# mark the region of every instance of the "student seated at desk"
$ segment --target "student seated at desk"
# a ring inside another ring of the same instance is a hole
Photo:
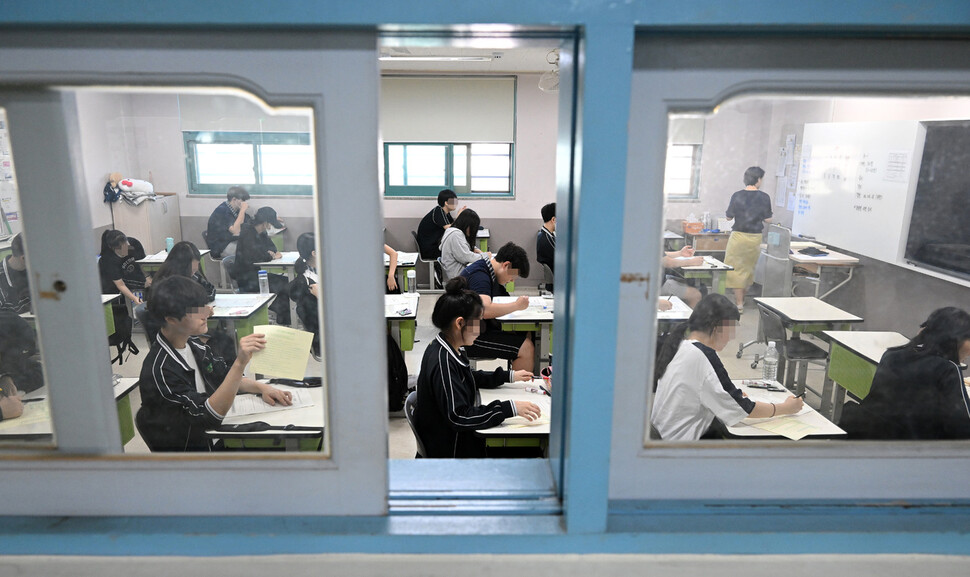
[[[492,297],[509,296],[505,284],[519,277],[527,278],[529,273],[529,259],[524,249],[510,242],[501,247],[493,257],[476,261],[462,271],[461,276],[467,278],[469,289],[481,295],[484,307],[484,321],[481,333],[472,345],[466,348],[468,355],[477,358],[499,358],[512,360],[512,369],[531,369],[533,365],[534,345],[531,338],[531,333],[503,332],[496,318],[510,313],[528,308],[529,300],[527,296],[522,296],[512,303],[497,304],[492,301]]]
[[[496,426],[509,417],[521,416],[531,421],[540,417],[541,409],[533,403],[526,401],[493,401],[487,406],[478,404],[478,388],[495,388],[507,382],[532,380],[532,372],[525,370],[508,371],[500,368],[491,373],[471,370],[464,349],[476,341],[480,329],[483,310],[482,297],[468,289],[465,277],[456,277],[447,283],[445,293],[436,301],[432,317],[433,324],[441,331],[425,351],[417,381],[417,397],[413,418],[415,429],[424,446],[429,458],[478,458],[487,456],[484,439],[474,435],[475,430]]]
[[[537,262],[547,266],[554,272],[554,261],[556,238],[556,203],[551,203],[544,205],[541,209],[541,215],[543,223],[536,235],[536,248]],[[546,288],[549,292],[553,292],[553,284],[547,283]]]
[[[138,383],[142,405],[137,414],[136,422],[139,431],[151,451],[210,451],[215,448],[204,435],[205,430],[218,427],[231,407],[238,392],[260,394],[265,403],[291,405],[291,394],[242,376],[253,353],[264,348],[266,342],[263,334],[251,334],[241,339],[236,359],[230,367],[197,337],[207,331],[207,320],[211,313],[204,288],[187,277],[175,276],[164,280],[155,287],[149,305],[149,313],[159,320],[162,327],[143,364]]]
[[[17,313],[25,313],[31,310],[30,296],[25,255],[22,236],[19,232],[11,241],[11,253],[0,264],[0,310],[11,310]]]
[[[250,196],[247,190],[239,185],[228,188],[226,202],[220,204],[211,214],[207,224],[206,240],[213,258],[220,258],[235,255],[242,224],[247,223],[252,224],[254,218],[247,213]]]
[[[313,233],[302,233],[297,240],[297,247],[300,257],[296,262],[294,267],[295,279],[288,285],[289,297],[295,302],[297,315],[305,330],[313,333],[312,350],[315,355],[320,356],[319,315],[319,291],[320,287],[316,264],[317,260],[317,254],[315,250],[315,237]]]
[[[3,374],[0,378],[0,421],[9,420],[22,416],[23,411],[23,406],[20,393],[10,377]]]
[[[421,257],[426,260],[436,260],[440,255],[439,245],[445,230],[452,226],[453,219],[450,213],[456,210],[458,202],[457,194],[452,189],[444,189],[438,194],[437,206],[428,213],[420,222],[416,233]],[[459,215],[465,209],[464,205],[459,211]]]
[[[454,221],[451,227],[444,231],[439,247],[441,255],[440,259],[446,281],[461,274],[466,266],[482,258],[482,253],[477,247],[477,236],[481,222],[479,216],[474,210],[465,208]]]
[[[0,311],[0,377],[8,378],[19,391],[26,392],[31,392],[42,387],[44,383],[42,366],[39,360],[35,334],[33,327],[16,313],[9,311]]]
[[[282,257],[275,245],[266,232],[270,225],[281,229],[284,225],[278,220],[275,210],[269,207],[262,207],[257,212],[252,224],[245,223],[242,225],[236,251],[236,257],[230,271],[237,283],[241,293],[259,293],[258,274],[260,267],[254,263],[271,261]],[[278,295],[268,309],[275,313],[277,323],[286,326],[290,324],[290,313],[288,292],[289,282],[283,275],[268,273],[270,292]]]
[[[208,302],[215,300],[216,289],[207,279],[200,269],[201,254],[199,250],[192,242],[182,241],[173,246],[166,259],[153,276],[153,284],[173,276],[181,276],[190,278],[201,285],[207,294]],[[146,304],[142,303],[136,307],[135,312],[137,318],[144,319],[143,323],[149,344],[154,341],[160,326],[151,316],[147,314]],[[145,293],[146,301],[152,296],[150,287]]]
[[[684,278],[677,269],[687,266],[697,266],[704,263],[703,257],[694,255],[694,249],[690,246],[684,246],[680,250],[665,252],[662,260],[665,271],[665,279],[661,289],[662,294],[677,296],[691,308],[695,308],[700,301],[703,295],[700,290],[691,285],[689,280]]]
[[[801,398],[792,396],[778,404],[751,401],[735,386],[717,355],[735,335],[735,329],[740,316],[735,305],[725,295],[709,294],[700,301],[687,322],[679,325],[668,336],[657,360],[655,380],[657,384],[651,416],[651,423],[663,440],[698,440],[706,435],[715,417],[728,426],[736,424],[747,417],[761,418],[798,413],[804,404]]]
[[[919,333],[907,344],[889,349],[883,354],[873,379],[869,394],[858,404],[850,403],[845,406],[839,426],[853,439],[970,439],[970,402],[959,363],[970,355],[970,314],[954,306],[935,310],[922,325]]]

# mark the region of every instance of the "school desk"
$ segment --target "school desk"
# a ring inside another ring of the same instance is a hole
[[[663,230],[664,250],[667,251],[675,251],[685,246],[685,241],[684,236],[668,230]]]
[[[0,421],[0,440],[36,440],[50,438],[53,433],[50,416],[49,404],[46,385],[36,390],[24,395],[23,399],[44,399],[39,401],[24,402],[24,415],[15,419]],[[137,385],[138,378],[121,378],[113,387],[119,423],[122,446],[134,437],[134,424],[130,398],[130,394]]]
[[[295,265],[297,260],[299,260],[299,253],[295,251],[289,252],[282,252],[280,258],[268,261],[253,263],[262,270],[272,273],[284,275],[290,281],[295,280]],[[295,327],[298,320],[296,312],[296,302],[290,298],[290,310],[291,326]]]
[[[791,340],[800,338],[801,333],[819,334],[828,330],[851,330],[851,325],[863,322],[862,318],[854,315],[814,297],[758,297],[754,299],[757,305],[775,313],[779,316],[785,328],[792,332]],[[777,375],[785,375],[786,360],[781,356],[778,364]],[[763,334],[760,328],[760,314],[759,317],[759,334]]]
[[[757,419],[747,418],[734,425],[725,427],[729,437],[740,438],[772,438],[777,439],[785,437],[780,432],[762,429],[754,425],[768,422],[785,427],[792,432],[804,433],[805,437],[816,437],[837,438],[847,433],[806,403],[800,413],[793,415],[778,416],[768,419]],[[734,384],[747,395],[749,399],[756,401],[778,403],[785,401],[792,393],[787,390],[780,392],[774,392],[759,388],[752,388],[741,380],[733,380]],[[779,382],[771,382],[776,388],[785,389]]]
[[[489,248],[490,230],[487,228],[482,228],[477,232],[478,247],[481,252],[488,252]]]
[[[665,333],[670,331],[676,324],[688,320],[693,310],[677,296],[661,296],[660,299],[669,301],[673,305],[671,309],[664,311],[658,309],[657,313],[658,329],[658,333]]]
[[[543,361],[548,363],[552,345],[552,328],[554,317],[554,298],[550,296],[530,296],[528,308],[510,313],[496,318],[501,324],[503,331],[512,332],[531,332],[535,339],[535,359],[533,372],[538,374]],[[507,297],[495,297],[491,300],[497,304],[514,302],[518,297],[511,296]]]
[[[420,294],[416,293],[405,293],[397,295],[384,295],[385,309],[385,316],[389,331],[401,350],[406,351],[413,350],[417,314]]]
[[[811,272],[817,272],[820,281],[826,274],[838,274],[845,272],[846,278],[825,292],[820,295],[821,282],[815,284],[815,297],[823,299],[844,286],[852,280],[854,270],[859,264],[859,259],[854,257],[837,252],[825,247],[820,248],[827,255],[813,256],[798,253],[803,247],[794,246],[802,243],[792,243],[790,259],[794,264]]]
[[[397,251],[397,260],[396,277],[398,286],[403,293],[408,292],[409,286],[407,276],[407,271],[412,270],[416,270],[416,264],[418,259],[419,253],[415,252],[407,252]],[[385,269],[385,276],[390,263],[390,257],[385,252],[383,255],[383,262]]]
[[[143,271],[146,275],[151,276],[154,272],[158,270],[168,257],[168,250],[162,250],[157,253],[147,256],[140,260],[136,261],[141,267]],[[200,249],[200,269],[205,275],[205,256],[212,252],[208,249]]]
[[[829,412],[835,422],[839,422],[847,391],[860,400],[867,396],[878,364],[883,354],[889,348],[906,344],[910,340],[900,333],[885,331],[824,331],[823,335],[830,343],[830,350],[826,370],[826,377],[821,408],[822,413]],[[836,386],[833,395],[833,382]]]
[[[123,296],[119,294],[101,294],[101,300],[103,307],[105,321],[107,333],[109,337],[114,334],[115,330],[114,317],[112,310],[111,302]]]
[[[213,315],[209,318],[210,327],[214,324],[213,321],[226,320],[230,326],[230,330],[234,331],[237,344],[242,337],[254,333],[254,326],[269,324],[268,315],[268,306],[275,298],[275,294],[236,293],[232,294],[217,293],[213,304]]]
[[[206,436],[213,439],[222,439],[227,449],[269,450],[274,449],[282,449],[288,451],[317,451],[321,449],[325,422],[324,415],[323,387],[301,389],[308,392],[313,404],[309,406],[249,415],[227,417],[220,428],[205,431]],[[232,425],[242,425],[256,422],[266,423],[271,429],[259,431],[238,431],[233,429]],[[271,386],[284,390],[295,391],[294,387],[274,384]]]
[[[732,266],[728,265],[717,259],[711,256],[704,256],[704,264],[679,268],[686,279],[699,279],[703,282],[709,283],[714,291],[719,294],[725,294],[726,290],[725,284],[726,278],[726,272],[734,270]]]
[[[481,404],[486,405],[495,400],[526,400],[539,405],[542,414],[538,420],[530,422],[523,417],[507,419],[497,426],[475,431],[477,435],[485,438],[487,447],[540,447],[544,453],[547,449],[551,415],[551,397],[527,391],[526,387],[534,387],[545,386],[542,380],[538,379],[530,382],[507,383],[495,389],[479,389]]]

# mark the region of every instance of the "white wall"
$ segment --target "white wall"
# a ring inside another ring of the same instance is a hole
[[[540,220],[540,210],[543,205],[555,201],[555,160],[558,125],[558,95],[538,90],[539,75],[519,75],[517,85],[516,104],[515,199],[470,199],[461,201],[478,212],[487,227],[487,219],[521,219]],[[436,201],[427,199],[414,199],[384,198],[384,218],[421,218],[435,205]]]
[[[127,118],[130,114],[128,97],[120,93],[104,93],[81,91],[76,97],[80,133],[85,189],[88,193],[93,227],[97,228],[112,225],[112,218],[109,206],[103,202],[103,189],[111,172],[121,172],[124,177],[141,177],[133,174],[135,162],[135,147],[126,128]]]

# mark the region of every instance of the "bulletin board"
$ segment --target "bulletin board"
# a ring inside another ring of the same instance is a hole
[[[21,218],[18,193],[5,111],[0,108],[0,237],[16,234],[21,231]]]

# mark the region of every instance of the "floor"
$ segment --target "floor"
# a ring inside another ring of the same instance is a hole
[[[765,347],[761,342],[745,349],[740,360],[736,355],[739,343],[748,342],[756,338],[758,327],[758,314],[754,303],[749,299],[737,331],[736,338],[719,354],[730,376],[736,379],[761,377],[761,363],[754,370],[751,366],[755,356],[763,354]],[[410,375],[416,375],[420,368],[421,358],[426,347],[438,332],[431,323],[430,319],[438,294],[422,294],[419,307],[414,349],[405,353],[405,359]],[[410,459],[415,457],[416,445],[412,433],[402,412],[389,416],[388,454],[390,459]],[[149,348],[142,333],[137,328],[132,340],[141,348],[140,356],[131,356],[122,366],[114,365],[113,372],[122,376],[137,377],[141,367],[141,362]],[[811,390],[820,391],[824,375],[824,366],[810,364],[806,402],[816,408],[820,406],[820,397]],[[131,453],[148,452],[147,447],[137,433],[135,438],[125,445],[125,451]],[[492,369],[505,363],[501,361],[479,362],[479,368]],[[308,374],[319,374],[319,363],[311,358],[308,364]],[[132,394],[132,407],[135,412],[141,404],[137,389]],[[535,290],[518,290],[517,294],[535,294]]]

